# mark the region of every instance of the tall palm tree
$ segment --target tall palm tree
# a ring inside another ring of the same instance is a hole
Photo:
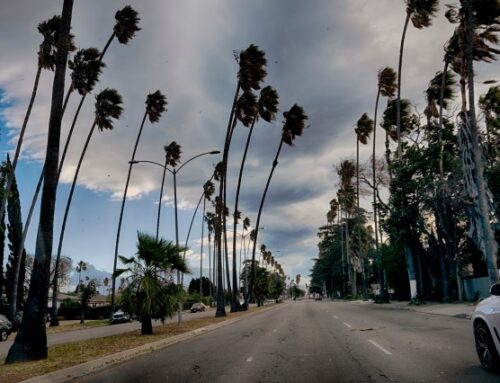
[[[87,263],[82,260],[80,261],[79,261],[75,269],[79,276],[78,283],[77,287],[79,288],[81,283],[81,272],[87,270]]]
[[[226,204],[225,192],[226,188],[227,166],[229,151],[232,136],[236,123],[235,112],[240,90],[246,92],[260,89],[260,85],[267,74],[265,66],[267,62],[264,52],[259,49],[256,45],[251,44],[248,48],[240,52],[239,57],[239,69],[237,77],[238,79],[234,96],[227,128],[223,152],[222,167],[222,177],[219,186],[219,201],[216,212],[219,222],[221,226],[220,230],[216,230],[217,253],[218,273],[221,273],[222,269],[221,265],[222,261],[222,235],[224,232],[224,241],[226,256],[228,258],[226,227],[226,219],[224,211]],[[217,306],[216,317],[225,316],[224,299],[224,292],[220,283],[217,293]]]
[[[38,25],[38,31],[44,37],[39,47],[38,54],[38,61],[34,84],[27,110],[21,127],[15,152],[12,163],[11,170],[8,174],[4,195],[2,196],[0,208],[0,216],[2,216],[6,205],[7,200],[12,184],[25,133],[29,119],[36,96],[41,75],[42,69],[53,71],[56,65],[57,44],[59,39],[61,24],[61,16],[55,15],[50,19],[43,22]],[[65,47],[68,52],[72,51],[76,49],[73,39],[73,35],[69,34],[65,42]]]
[[[279,98],[277,91],[270,86],[266,86],[261,91],[258,103],[252,103],[255,97],[249,96],[249,98],[253,98],[245,105],[255,105],[257,108],[252,108],[253,114],[250,118],[250,126],[240,167],[236,192],[234,212],[235,216],[233,224],[233,301],[236,301],[237,292],[237,288],[236,284],[237,280],[236,271],[236,258],[234,254],[236,254],[236,239],[238,220],[235,215],[239,213],[239,199],[242,177],[249,146],[254,127],[260,116],[264,120],[269,123],[273,121],[278,110]],[[247,126],[245,122],[243,126]]]
[[[159,319],[163,322],[167,317],[171,317],[181,300],[182,292],[180,287],[163,277],[161,272],[170,273],[175,270],[185,273],[190,272],[180,253],[183,249],[180,249],[170,241],[168,242],[163,239],[157,239],[153,236],[138,232],[137,252],[135,257],[128,258],[120,256],[122,263],[128,267],[124,269],[117,269],[112,277],[115,278],[125,273],[129,273],[128,279],[129,283],[122,293],[122,306],[126,311],[136,315],[141,322],[141,334],[153,334],[152,319]]]
[[[378,252],[379,241],[378,234],[378,227],[379,223],[378,221],[377,198],[377,183],[376,160],[376,134],[378,110],[379,100],[380,96],[386,97],[390,99],[394,97],[397,88],[396,79],[396,73],[391,67],[383,67],[378,71],[377,78],[377,93],[375,105],[373,128],[373,139],[372,146],[373,150],[372,157],[372,170],[373,192],[374,229],[375,235],[375,248]],[[381,267],[379,267],[378,274],[379,283],[382,300],[386,301],[385,291],[382,286],[385,286],[384,275]],[[386,139],[388,138],[386,133]]]
[[[200,255],[200,301],[202,301],[203,295],[202,287],[203,267],[203,256],[204,234],[205,221],[204,219],[206,211],[206,204],[207,200],[210,201],[212,197],[215,192],[215,188],[210,178],[204,185],[203,188],[203,203],[202,226],[201,238]]]
[[[145,110],[139,129],[133,149],[129,166],[121,205],[116,238],[115,247],[113,267],[113,274],[116,269],[121,229],[124,211],[133,164],[133,163],[146,119],[147,117],[151,123],[155,123],[159,121],[162,115],[166,110],[167,101],[165,96],[158,89],[156,92],[147,94]],[[113,278],[112,285],[111,305],[113,310],[115,302],[115,278]]]
[[[356,173],[356,185],[357,205],[357,209],[358,225],[361,226],[360,200],[359,181],[359,146],[360,142],[365,145],[368,143],[368,139],[374,128],[373,120],[368,117],[367,113],[364,113],[361,118],[357,121],[357,125],[355,129],[355,132],[357,136],[356,142],[357,146]],[[362,246],[361,245],[361,233],[359,229],[358,234],[358,246],[360,253],[361,262],[362,280],[362,288],[363,298],[367,299],[366,281],[365,270],[365,263],[364,254],[361,253]]]
[[[45,322],[45,310],[49,287],[53,234],[53,227],[57,182],[57,172],[61,123],[66,67],[68,55],[68,49],[67,42],[70,38],[70,33],[73,4],[73,0],[64,0],[58,39],[55,66],[55,71],[52,92],[52,100],[49,124],[45,162],[45,174],[46,180],[43,191],[40,212],[40,221],[37,235],[35,255],[28,296],[24,309],[23,319],[15,340],[8,353],[6,360],[7,364],[23,361],[42,359],[47,357],[47,342]]]
[[[345,244],[345,263],[347,267],[347,271],[348,281],[351,286],[351,293],[354,297],[357,294],[356,274],[354,268],[354,264],[351,255],[349,220],[351,214],[355,211],[356,199],[356,192],[354,187],[352,184],[352,180],[356,175],[356,167],[353,161],[349,160],[343,160],[337,170],[340,179],[339,188],[337,195],[338,202],[344,215],[344,219],[343,241]]]
[[[208,244],[209,276],[210,281],[211,279],[210,290],[211,288],[210,294],[213,300],[214,298],[214,292],[211,287],[215,285],[215,258],[214,258],[212,263],[212,254],[213,253],[215,257],[215,251],[210,250],[212,249],[211,241],[214,230],[214,218],[215,214],[211,212],[207,212],[204,216],[204,220],[207,226],[208,236]],[[213,265],[213,270],[212,268]]]
[[[278,160],[283,144],[287,144],[289,146],[293,146],[294,142],[297,137],[301,136],[305,127],[305,122],[308,118],[301,106],[294,104],[289,111],[283,113],[285,120],[283,125],[281,138],[275,157],[273,161],[271,170],[262,195],[255,225],[255,237],[253,245],[252,255],[251,276],[248,293],[245,299],[244,307],[247,308],[249,299],[252,294],[252,290],[255,276],[255,255],[261,216],[267,192],[275,169],[278,164]]]
[[[112,119],[117,119],[121,116],[122,110],[122,97],[113,89],[107,88],[96,96],[95,111],[95,117],[80,156],[70,190],[64,213],[58,245],[56,263],[57,265],[57,259],[60,259],[68,215],[81,166],[86,153],[87,149],[96,127],[100,131],[113,129],[113,123]]]
[[[249,228],[251,224],[250,219],[249,217],[245,217],[243,220],[242,230],[240,236],[241,239],[240,242],[239,267],[238,276],[239,279],[241,275],[242,256],[242,253],[245,246],[245,233]],[[245,252],[245,258],[244,258],[246,261],[246,254]]]
[[[437,13],[439,0],[405,0],[406,6],[406,16],[401,40],[399,56],[397,88],[397,115],[396,113],[397,122],[396,126],[398,147],[397,151],[398,159],[401,158],[401,107],[400,103],[401,99],[401,79],[404,44],[408,25],[410,20],[415,28],[420,29],[430,26],[432,17]]]

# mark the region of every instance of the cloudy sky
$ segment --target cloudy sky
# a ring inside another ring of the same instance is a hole
[[[324,224],[328,203],[336,194],[337,177],[334,168],[341,160],[355,155],[354,124],[365,110],[373,117],[377,69],[387,65],[396,68],[405,12],[403,0],[332,0],[326,1],[272,0],[149,0],[124,2],[120,0],[75,0],[72,28],[78,48],[103,47],[112,31],[115,11],[130,3],[139,13],[141,30],[127,46],[114,41],[104,59],[107,66],[94,92],[110,87],[116,88],[124,100],[124,113],[113,130],[96,134],[91,143],[81,171],[69,218],[63,249],[65,255],[94,264],[97,268],[111,271],[120,202],[132,148],[143,113],[146,95],[158,89],[168,97],[168,111],[157,124],[146,124],[136,159],[163,162],[163,145],[175,140],[182,145],[184,160],[198,153],[222,148],[237,72],[233,51],[255,44],[265,51],[268,62],[266,83],[276,88],[280,95],[280,112],[275,124],[259,123],[256,127],[244,176],[241,209],[254,223],[260,198],[280,137],[282,113],[296,103],[304,106],[310,126],[292,147],[284,148],[266,201],[259,240],[272,251],[288,275],[302,274],[304,281],[317,253],[317,228]],[[19,0],[2,3],[0,16],[0,148],[3,156],[14,147],[31,92],[36,68],[36,53],[40,39],[35,26],[61,11],[62,0]],[[403,97],[410,98],[419,111],[423,111],[424,91],[430,78],[442,67],[443,45],[454,29],[443,16],[443,5],[431,28],[419,31],[410,27],[407,35],[402,86]],[[137,230],[154,233],[161,175],[159,167],[141,164],[134,167],[125,215],[119,254],[130,255],[134,253]],[[44,157],[53,73],[45,71],[42,78],[27,132],[17,175],[25,218]],[[208,156],[192,161],[178,176],[180,206],[180,239],[184,238],[204,181],[210,177],[218,156]],[[92,121],[94,97],[88,97],[79,119],[62,175],[57,201],[55,243],[59,235],[62,214],[78,158]],[[230,159],[229,206],[233,205],[233,191],[247,129],[239,125],[235,133]],[[172,180],[168,177],[163,202],[161,236],[174,239],[173,197]],[[193,232],[188,255],[194,275],[199,273],[201,220],[198,216]],[[478,94],[486,89],[479,83],[498,74],[498,65],[477,66]],[[63,124],[62,140],[66,137],[79,98],[75,95],[70,101]],[[34,230],[30,231],[27,243],[28,252],[34,253]],[[371,149],[364,147],[361,154],[364,161],[368,159]]]

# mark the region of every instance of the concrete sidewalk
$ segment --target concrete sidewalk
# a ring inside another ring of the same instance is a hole
[[[365,304],[376,305],[377,308],[392,309],[404,310],[436,315],[448,316],[457,318],[470,319],[475,309],[477,303],[466,302],[468,303],[427,303],[419,305],[410,305],[410,301],[391,301],[391,303],[385,304],[376,304],[372,301],[354,301],[355,304]]]

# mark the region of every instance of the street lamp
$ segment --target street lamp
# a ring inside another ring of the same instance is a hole
[[[220,154],[220,151],[214,150],[215,151],[206,152],[196,155],[192,157],[186,161],[177,168],[174,167],[172,170],[167,167],[167,163],[161,164],[157,162],[145,160],[135,161],[130,161],[129,164],[147,163],[151,164],[156,165],[164,169],[162,180],[161,194],[163,193],[163,185],[165,176],[165,172],[168,171],[173,175],[174,193],[174,201],[175,223],[175,227],[176,247],[179,248],[179,241],[178,218],[177,188],[177,173],[185,166],[190,162],[195,159],[205,155],[211,155]],[[159,219],[162,195],[160,196],[160,203],[157,221],[157,232],[158,234]],[[177,283],[180,284],[181,280],[180,270],[177,270]],[[178,313],[178,325],[181,321],[181,310],[179,304]]]

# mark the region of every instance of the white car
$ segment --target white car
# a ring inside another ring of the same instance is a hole
[[[488,371],[493,372],[500,371],[500,282],[492,286],[490,290],[490,296],[479,303],[476,308],[472,316],[473,327],[474,331],[475,344],[478,356],[482,366]]]

